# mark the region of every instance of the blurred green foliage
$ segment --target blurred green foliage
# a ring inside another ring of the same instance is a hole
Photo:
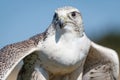
[[[120,58],[120,35],[116,34],[111,34],[113,33],[109,34],[108,34],[100,39],[97,43],[102,45],[113,49],[116,50]]]

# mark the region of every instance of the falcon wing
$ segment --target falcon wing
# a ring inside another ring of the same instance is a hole
[[[92,42],[91,43],[91,47],[85,62],[83,76],[83,80],[117,80],[117,79],[119,75],[119,60],[117,54],[114,50],[104,47],[103,47]]]
[[[44,34],[39,34],[35,36],[34,36],[28,40],[27,40],[20,42],[8,45],[4,47],[0,50],[0,80],[6,80],[7,78],[13,70],[18,63],[24,58],[28,55],[29,55],[39,50],[39,48],[37,46],[38,42],[39,42],[44,38]]]

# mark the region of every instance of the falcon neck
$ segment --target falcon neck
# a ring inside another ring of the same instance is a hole
[[[62,40],[69,41],[80,38],[80,37],[79,33],[73,32],[65,32],[62,30],[57,31],[55,32],[55,36],[56,40]]]
[[[81,38],[83,36],[83,32],[77,31],[72,30],[74,31],[66,31],[63,29],[55,29],[57,28],[53,25],[50,25],[50,27],[48,27],[47,32],[47,37],[48,37],[52,36],[50,37],[54,36],[56,42],[61,41],[59,40],[66,41],[71,41]]]

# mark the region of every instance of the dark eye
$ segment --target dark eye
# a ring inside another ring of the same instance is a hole
[[[56,19],[57,21],[58,17],[57,13],[56,12],[54,15],[54,19]]]
[[[72,12],[71,15],[73,17],[77,16],[76,15],[76,12]]]
[[[57,14],[56,12],[54,15],[54,18],[56,18]]]

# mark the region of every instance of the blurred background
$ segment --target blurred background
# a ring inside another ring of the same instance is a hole
[[[86,0],[82,1],[78,0],[42,0],[44,1],[36,0],[0,0],[0,48],[1,48],[6,45],[9,44],[20,41],[24,40],[34,35],[42,32],[48,27],[51,22],[54,12],[54,10],[58,8],[58,7],[67,6],[71,6],[75,7],[79,9],[82,15],[85,29],[85,31],[88,37],[95,42],[104,46],[106,46],[115,49],[119,54],[120,52],[120,0],[111,0],[107,1],[103,0]]]

